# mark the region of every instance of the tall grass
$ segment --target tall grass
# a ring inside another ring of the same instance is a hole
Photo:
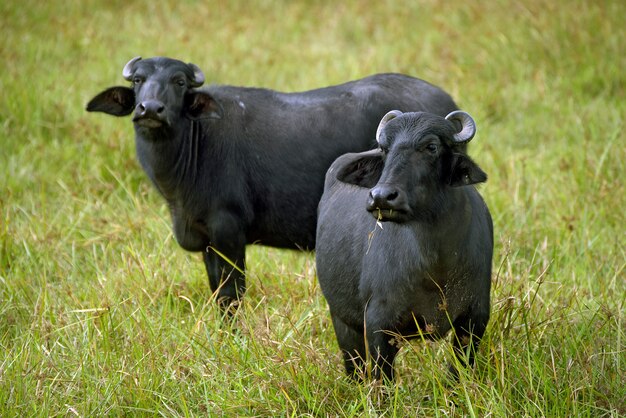
[[[0,170],[0,416],[164,415],[169,416],[620,416],[626,415],[625,233],[624,160],[626,7],[619,1],[540,1],[294,2],[58,1],[7,0],[0,5]],[[494,215],[496,239],[491,320],[474,369],[463,373],[457,386],[446,386],[442,369],[451,352],[448,343],[408,343],[397,360],[398,380],[385,400],[375,385],[355,385],[345,380],[326,305],[319,290],[312,255],[259,247],[248,249],[249,290],[233,324],[224,323],[213,301],[199,256],[181,251],[172,236],[167,209],[135,162],[131,121],[84,113],[84,104],[101,89],[121,82],[121,66],[133,56],[168,55],[199,64],[210,82],[296,91],[337,83],[378,72],[395,71],[419,76],[447,89],[478,122],[478,134],[469,151],[490,177],[481,189]]]

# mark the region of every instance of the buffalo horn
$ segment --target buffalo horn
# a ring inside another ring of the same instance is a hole
[[[124,66],[122,74],[125,79],[129,81],[133,80],[132,79],[133,72],[133,68],[136,62],[142,59],[138,56],[133,58]]]
[[[205,81],[205,77],[201,69],[196,65],[192,63],[188,63],[188,64],[192,69],[194,73],[194,78],[193,78],[191,86],[193,87],[197,87],[201,86],[204,82]]]
[[[453,111],[446,116],[445,119],[451,121],[457,128],[460,124],[461,128],[460,131],[454,134],[453,138],[456,143],[465,143],[470,141],[474,136],[476,132],[476,126],[475,122],[471,116],[467,113],[462,111]]]
[[[380,135],[383,129],[389,121],[402,114],[402,112],[398,110],[393,110],[388,112],[388,113],[384,115],[379,124],[376,133],[376,139],[379,144],[380,142]]]

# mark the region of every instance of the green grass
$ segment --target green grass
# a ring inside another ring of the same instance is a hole
[[[58,1],[7,0],[0,9],[0,416],[383,416],[614,417],[626,415],[625,163],[626,9],[621,1],[539,1],[296,2]],[[457,386],[446,388],[442,371],[451,351],[448,343],[408,343],[397,360],[398,379],[386,401],[381,401],[379,387],[346,382],[326,305],[316,281],[313,255],[252,246],[248,251],[249,290],[234,325],[224,324],[213,301],[199,256],[182,251],[173,239],[167,209],[135,161],[131,121],[86,113],[83,105],[104,87],[124,83],[120,68],[134,55],[167,55],[199,64],[210,82],[296,91],[337,83],[378,72],[395,71],[419,76],[447,89],[478,122],[478,133],[469,151],[490,177],[481,190],[494,216],[496,241],[491,320],[474,370],[463,373]]]

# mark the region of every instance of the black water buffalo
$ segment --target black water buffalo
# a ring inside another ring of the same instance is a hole
[[[322,291],[328,302],[337,339],[343,353],[346,370],[350,376],[361,377],[367,352],[372,357],[374,378],[393,378],[393,362],[398,350],[398,336],[435,339],[443,337],[450,329],[454,329],[453,344],[458,360],[473,364],[474,353],[487,325],[490,309],[490,286],[493,245],[493,227],[488,209],[473,184],[486,181],[486,175],[466,154],[465,145],[475,134],[475,124],[469,115],[457,110],[445,118],[427,113],[403,113],[393,110],[381,119],[377,134],[380,149],[340,156],[331,166],[326,176],[324,192],[319,205],[316,254],[317,272]],[[451,374],[459,371],[451,365]]]
[[[198,89],[204,82],[204,75],[196,65],[162,57],[143,59],[137,57],[129,61],[123,69],[123,77],[132,83],[132,87],[112,87],[95,96],[87,105],[87,110],[122,116],[133,114],[137,154],[142,167],[169,205],[175,238],[185,250],[202,252],[211,288],[223,306],[238,301],[245,289],[244,266],[246,244],[257,243],[281,248],[313,249],[315,244],[316,210],[323,188],[324,174],[334,159],[343,153],[367,150],[375,147],[376,120],[391,109],[424,110],[443,115],[457,108],[455,103],[444,91],[419,79],[397,74],[382,74],[336,86],[298,93],[282,93],[266,89],[220,86]]]

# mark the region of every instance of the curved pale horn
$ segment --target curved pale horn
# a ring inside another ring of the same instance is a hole
[[[473,118],[467,113],[463,111],[453,111],[446,116],[445,119],[451,121],[457,127],[457,121],[461,127],[460,131],[455,134],[453,138],[456,143],[465,143],[470,141],[474,136],[476,132],[476,124]]]
[[[194,78],[192,81],[191,86],[194,87],[198,87],[202,85],[205,81],[205,77],[201,69],[196,65],[192,63],[188,63],[189,67],[191,67],[194,73]]]
[[[376,133],[376,139],[379,144],[380,142],[380,135],[383,129],[389,121],[401,115],[402,113],[401,111],[397,110],[393,110],[388,112],[388,113],[384,115],[379,124]]]
[[[122,73],[123,76],[126,80],[131,81],[133,73],[133,68],[136,62],[142,59],[140,56],[139,56],[132,58],[124,67]]]

